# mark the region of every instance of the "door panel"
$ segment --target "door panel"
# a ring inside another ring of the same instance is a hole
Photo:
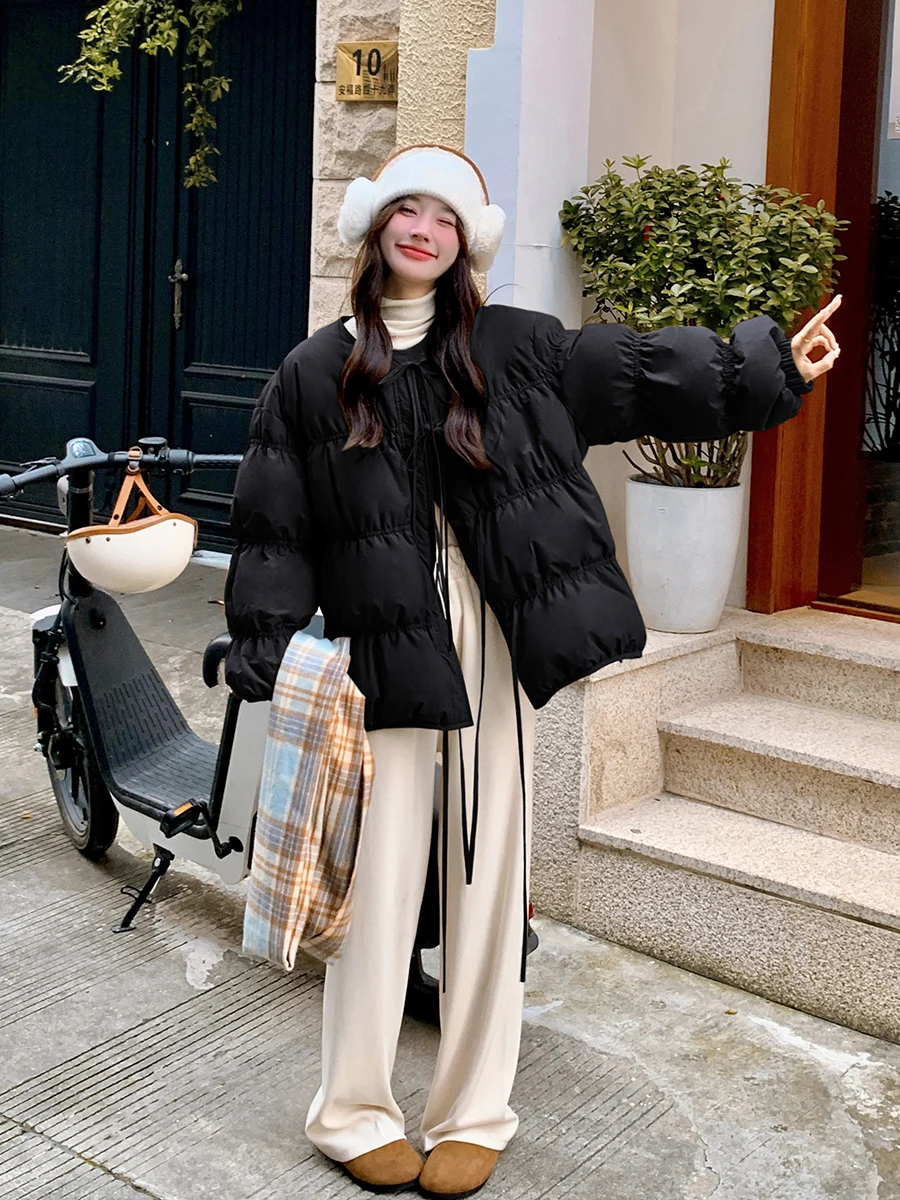
[[[60,85],[57,66],[74,58],[86,8],[83,0],[0,0],[0,450],[0,471],[62,449],[66,438],[87,433],[104,449],[127,447],[139,436],[160,435],[199,451],[240,452],[245,448],[251,408],[264,381],[290,348],[305,336],[308,300],[315,3],[311,0],[256,0],[223,23],[213,48],[215,61],[232,81],[230,92],[215,106],[218,183],[205,189],[184,189],[181,176],[189,154],[179,60],[135,54],[112,93],[100,96],[84,85]],[[230,540],[228,521],[233,472],[205,473],[174,481],[166,502],[200,520],[202,544],[225,547]],[[54,496],[33,494],[4,510],[58,522]],[[175,329],[172,273],[177,258],[184,264],[183,322]]]
[[[67,96],[53,72],[46,48],[53,47],[60,56],[72,46],[83,5],[68,3],[43,9],[40,22],[35,21],[33,5],[5,5],[3,11],[3,59],[0,74],[0,158],[5,166],[0,177],[0,254],[4,266],[0,279],[0,339],[5,347],[40,347],[84,363],[92,361],[94,344],[93,310],[97,286],[95,255],[100,147],[99,96],[85,88]],[[29,202],[40,195],[41,204]]]
[[[180,255],[190,276],[184,290],[184,329],[175,332],[170,308],[167,324],[174,331],[175,397],[171,434],[197,450],[239,452],[245,448],[250,413],[261,386],[288,351],[305,336],[308,301],[311,207],[312,90],[314,38],[314,3],[291,0],[256,0],[250,5],[222,28],[215,59],[232,82],[227,98],[217,106],[216,142],[222,154],[214,160],[218,183],[206,189],[181,189],[178,199],[178,237],[168,269]],[[177,508],[202,521],[207,542],[228,538],[227,519],[233,475],[196,476],[175,500]]]
[[[222,153],[215,161],[219,184],[190,194],[193,204],[183,207],[182,237],[186,238],[195,279],[185,370],[200,364],[271,370],[305,333],[308,289],[312,97],[308,82],[312,71],[313,5],[289,0],[253,0],[257,18],[251,26],[242,12],[224,29],[218,50],[222,71],[234,80],[226,100],[219,106],[217,140]]]
[[[60,84],[57,67],[74,56],[85,9],[81,0],[40,3],[20,1],[0,3],[0,267],[0,470],[14,469],[21,461],[62,452],[67,438],[84,433],[103,444],[120,444],[125,437],[128,389],[125,284],[129,212],[121,194],[121,162],[111,180],[108,161],[129,147],[130,81],[124,78],[113,101],[86,88]],[[4,505],[4,511],[59,521],[53,488]]]

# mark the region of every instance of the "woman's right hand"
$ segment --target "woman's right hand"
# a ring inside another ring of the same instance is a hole
[[[840,353],[840,347],[834,335],[825,322],[841,305],[843,295],[837,294],[827,306],[819,311],[791,340],[791,347],[795,365],[806,382],[810,382],[831,369]],[[819,347],[824,348],[826,352],[822,357],[814,361],[808,356]]]

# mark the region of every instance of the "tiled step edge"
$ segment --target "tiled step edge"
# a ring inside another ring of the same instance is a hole
[[[710,742],[810,766],[900,789],[900,723],[853,715],[836,710],[760,694],[744,693],[738,696],[694,708],[676,717],[662,717],[657,725],[662,733]]]
[[[876,621],[865,621],[858,617],[801,608],[787,613],[758,617],[754,621],[747,613],[747,620],[735,633],[737,640],[751,645],[825,657],[843,662],[900,672],[900,626]]]
[[[665,793],[658,797],[601,813],[579,829],[580,840],[590,845],[615,848],[877,925],[900,933],[900,856]]]

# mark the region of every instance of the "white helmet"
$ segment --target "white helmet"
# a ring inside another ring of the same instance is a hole
[[[67,552],[76,570],[92,584],[110,591],[142,594],[165,586],[179,576],[189,561],[197,540],[198,524],[193,518],[166,510],[152,495],[139,468],[142,452],[138,446],[128,450],[131,460],[108,524],[87,526],[65,534]],[[135,485],[141,494],[131,515],[123,520],[127,502]],[[152,515],[138,519],[145,507]]]

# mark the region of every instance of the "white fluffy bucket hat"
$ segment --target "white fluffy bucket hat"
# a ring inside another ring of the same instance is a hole
[[[338,234],[344,244],[354,248],[362,243],[381,208],[404,195],[423,194],[439,198],[455,211],[464,228],[472,267],[478,271],[488,271],[499,248],[506,220],[503,208],[491,203],[483,176],[475,164],[462,153],[440,145],[422,144],[400,149],[386,159],[372,179],[359,177],[348,185],[337,223]]]

